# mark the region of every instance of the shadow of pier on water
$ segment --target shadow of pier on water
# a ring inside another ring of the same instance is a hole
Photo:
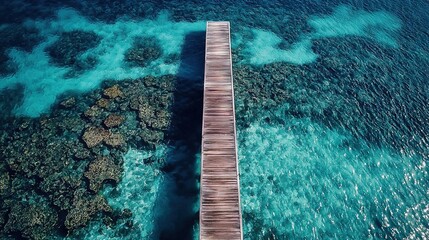
[[[193,234],[197,226],[199,218],[199,161],[198,162],[201,150],[201,142],[204,74],[205,44],[205,31],[199,32],[192,32],[185,37],[180,59],[181,63],[178,71],[174,97],[174,103],[172,107],[173,116],[171,126],[169,130],[168,137],[170,148],[167,158],[167,165],[164,170],[165,172],[165,179],[159,194],[156,212],[158,213],[155,220],[155,239],[193,239]]]

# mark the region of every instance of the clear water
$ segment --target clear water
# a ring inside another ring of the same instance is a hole
[[[62,239],[194,239],[198,237],[199,171],[205,20],[231,20],[242,206],[244,239],[429,239],[428,161],[429,157],[429,14],[427,1],[207,1],[203,2],[177,1],[81,1],[41,2],[9,1],[0,7],[0,31],[3,36],[0,51],[0,238]],[[106,138],[91,148],[85,141],[85,132],[93,126],[122,136],[124,142],[115,148]],[[90,176],[91,166],[100,162],[100,158],[110,159],[108,170],[103,169]],[[120,115],[124,120],[116,127],[110,127],[104,122],[109,114]],[[104,91],[117,83],[122,93],[112,99]],[[89,188],[99,177],[101,186],[94,191]],[[78,224],[70,226],[71,219],[79,219]]]

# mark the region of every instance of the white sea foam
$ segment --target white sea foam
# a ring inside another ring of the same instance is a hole
[[[398,47],[398,44],[394,36],[397,31],[400,30],[402,23],[397,17],[390,13],[384,11],[370,12],[359,10],[355,10],[348,6],[344,5],[339,5],[331,15],[313,16],[308,19],[308,24],[315,30],[307,34],[303,34],[298,42],[292,44],[289,50],[280,49],[278,46],[282,41],[280,37],[273,33],[265,30],[257,29],[252,29],[254,39],[244,43],[244,63],[248,63],[256,65],[261,65],[276,62],[287,62],[295,64],[306,64],[314,62],[318,56],[312,49],[312,40],[325,38],[355,36],[372,39],[378,43],[391,47]]]
[[[19,83],[23,84],[25,88],[23,104],[17,107],[15,113],[19,115],[23,115],[35,117],[48,110],[59,94],[71,91],[84,92],[96,88],[104,79],[113,79],[118,80],[128,78],[135,78],[150,75],[156,76],[176,73],[179,65],[178,61],[171,63],[167,61],[170,54],[180,54],[184,39],[187,34],[194,31],[203,31],[205,26],[204,22],[173,22],[169,20],[168,12],[161,12],[157,18],[153,20],[132,21],[128,20],[119,20],[112,24],[90,21],[72,9],[59,9],[56,19],[30,20],[26,21],[25,25],[37,28],[45,39],[29,53],[16,49],[9,50],[9,55],[14,62],[18,64],[18,70],[15,74],[0,79],[0,89]],[[67,78],[63,75],[71,69],[58,67],[51,64],[45,49],[53,43],[61,33],[73,30],[93,31],[102,38],[101,43],[96,47],[87,51],[83,56],[96,56],[99,61],[95,68],[87,71],[78,77]],[[148,66],[144,68],[138,67],[130,67],[123,62],[125,51],[132,46],[135,37],[155,37],[159,42],[163,52],[162,57],[154,61]]]

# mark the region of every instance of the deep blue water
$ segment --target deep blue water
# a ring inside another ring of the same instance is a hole
[[[423,0],[413,1],[176,1],[7,1],[0,6],[0,187],[0,239],[193,239],[198,238],[199,172],[205,20],[226,20],[231,22],[234,80],[244,234],[244,239],[429,239],[428,159],[429,154],[429,3]]]

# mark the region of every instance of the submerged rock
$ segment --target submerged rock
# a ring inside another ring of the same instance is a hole
[[[6,195],[10,190],[10,177],[8,172],[4,169],[1,169],[0,167],[0,196]]]
[[[89,180],[89,187],[92,191],[97,192],[99,191],[104,181],[108,180],[112,180],[118,182],[120,178],[122,170],[120,166],[116,165],[112,160],[106,157],[99,157],[94,161],[89,164],[88,170],[84,173],[85,177]]]
[[[9,212],[17,215],[17,211],[12,211],[12,206],[19,204],[20,199],[43,199],[47,204],[42,206],[56,216],[64,216],[52,223],[43,220],[50,229],[36,230],[41,234],[54,232],[58,229],[72,230],[87,225],[89,221],[101,215],[101,219],[110,216],[111,209],[103,197],[93,193],[98,193],[106,181],[119,182],[122,172],[122,155],[127,145],[143,146],[151,149],[164,140],[166,131],[170,123],[171,114],[170,109],[173,99],[173,93],[164,87],[172,87],[175,80],[174,76],[152,77],[105,83],[107,87],[81,96],[77,95],[56,104],[52,112],[36,119],[14,117],[4,125],[0,125],[0,140],[8,144],[0,147],[0,159],[5,159],[4,164],[0,163],[0,238],[9,234],[18,234],[26,238],[38,238],[31,231],[38,228],[26,222],[16,223],[28,227],[28,231],[18,227],[13,228],[11,222],[5,230]],[[132,213],[125,211],[122,217],[131,217]],[[159,160],[154,160],[148,164],[158,164]],[[31,212],[38,212],[29,207],[24,207]],[[106,156],[101,156],[104,152]]]
[[[145,67],[153,61],[161,57],[162,53],[162,49],[156,41],[155,39],[149,38],[141,38],[136,40],[134,44],[125,54],[125,60],[133,65],[141,67]]]
[[[123,95],[122,91],[120,89],[119,84],[118,86],[117,84],[113,86],[105,89],[103,92],[103,95],[111,99],[117,98],[118,97],[122,97]]]
[[[84,112],[84,116],[90,119],[98,117],[101,113],[101,109],[98,106],[94,105],[89,108]]]
[[[18,204],[14,204],[11,209],[9,214],[9,218],[4,228],[5,232],[10,233],[20,233],[23,237],[33,239],[45,239],[49,236],[56,224],[58,217],[57,213],[54,210],[43,204],[28,204],[20,203]]]
[[[75,106],[76,102],[76,99],[74,97],[70,97],[72,98],[69,98],[65,100],[60,103],[60,106],[64,108],[70,108],[74,106]]]
[[[21,84],[15,84],[6,88],[0,89],[0,108],[1,110],[0,119],[2,119],[13,116],[13,112],[16,107],[22,104],[24,97],[25,86]]]
[[[0,75],[6,75],[14,73],[16,71],[16,67],[14,63],[10,59],[7,53],[7,49],[16,48],[29,52],[34,46],[40,42],[41,38],[37,30],[32,28],[28,28],[24,26],[16,24],[4,24],[0,29],[0,35],[2,36],[0,39]]]
[[[125,144],[125,141],[122,135],[117,133],[113,133],[106,139],[105,140],[105,144],[112,147],[119,147]]]
[[[102,98],[98,100],[97,99],[96,105],[101,108],[104,108],[105,109],[109,107],[109,100],[105,99],[106,98]]]
[[[104,125],[108,128],[116,127],[122,124],[125,119],[123,116],[115,114],[111,114],[103,121]]]
[[[101,39],[96,33],[79,30],[72,30],[74,31],[66,32],[62,33],[59,39],[51,46],[47,48],[47,51],[52,60],[56,65],[72,67],[77,70],[89,69],[93,67],[96,63],[91,59],[80,59],[81,54],[90,49],[96,47],[100,43]]]
[[[83,142],[84,141],[88,148],[92,148],[98,145],[104,141],[110,134],[109,131],[99,127],[90,127],[86,129],[82,137]]]
[[[81,185],[81,178],[78,172],[70,171],[65,173],[54,173],[44,179],[40,184],[40,188],[43,192],[47,194],[49,199],[51,200],[53,204],[63,210],[69,209],[73,198],[73,194],[76,189]]]
[[[103,196],[99,195],[94,196],[87,193],[85,189],[80,189],[75,192],[72,207],[66,217],[64,224],[67,229],[72,230],[86,225],[91,219],[94,215],[100,212],[111,212],[112,210]]]
[[[153,120],[150,120],[155,118],[155,113],[152,106],[147,103],[143,103],[139,105],[138,112],[138,116],[141,122],[147,124],[151,122]]]
[[[131,215],[133,215],[131,210],[127,208],[123,209],[123,210],[121,214],[121,217],[124,218],[129,218],[133,216]]]
[[[168,130],[169,127],[171,122],[171,114],[167,111],[165,110],[155,111],[155,116],[150,123],[150,127],[161,130]]]
[[[77,151],[74,156],[75,158],[80,159],[86,159],[90,157],[91,155],[90,151],[89,151],[85,149],[80,149],[82,150]]]
[[[153,145],[158,143],[162,141],[164,138],[164,132],[156,130],[143,129],[140,135],[141,138],[144,142],[145,143],[149,145]]]

